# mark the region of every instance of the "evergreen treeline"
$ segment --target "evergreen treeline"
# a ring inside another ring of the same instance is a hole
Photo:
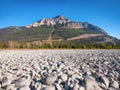
[[[10,41],[8,42],[0,43],[0,49],[43,49],[41,48],[50,49],[58,49],[56,48],[61,49],[120,49],[120,45],[113,44],[115,45],[109,44],[79,44],[71,43],[63,42],[65,43],[61,42],[63,43],[59,42],[60,43],[53,42],[52,44],[48,43],[43,43],[37,42],[39,43],[24,42],[20,42]]]

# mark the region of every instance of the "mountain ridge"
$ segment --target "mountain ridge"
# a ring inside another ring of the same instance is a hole
[[[65,28],[69,28],[84,29],[93,29],[91,30],[96,29],[101,30],[101,32],[103,32],[107,34],[105,31],[97,26],[94,25],[87,22],[83,22],[79,21],[75,22],[77,21],[72,21],[64,16],[62,15],[58,15],[58,16],[51,18],[44,18],[36,22],[35,22],[32,24],[26,26],[27,28],[34,27],[39,27],[43,25],[49,26],[53,26],[53,27],[57,25],[60,25],[60,27]]]
[[[60,45],[68,45],[65,47],[70,47],[68,46],[72,45],[75,47],[79,48],[80,45],[89,45],[87,46],[94,45],[98,45],[98,44],[103,46],[106,45],[110,45],[114,46],[116,45],[120,45],[120,40],[109,35],[104,30],[97,26],[89,23],[88,22],[84,22],[78,21],[79,22],[72,21],[64,16],[60,15],[53,18],[44,18],[40,20],[26,26],[21,27],[17,26],[8,27],[1,29],[0,30],[0,43],[8,43],[12,41],[13,42],[21,43],[25,43],[26,47],[29,42],[30,46],[32,45],[35,46],[37,45],[37,47],[43,47],[40,45],[45,45],[47,44],[50,48],[51,46],[56,47],[63,47]]]

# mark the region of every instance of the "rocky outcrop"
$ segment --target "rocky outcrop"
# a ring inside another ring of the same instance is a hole
[[[53,26],[59,24],[65,24],[70,22],[71,21],[64,16],[58,16],[54,18],[44,18],[41,20],[27,26],[26,25],[27,28],[34,27],[39,27],[43,25],[49,26]]]
[[[41,20],[27,26],[25,27],[29,28],[34,27],[39,27],[44,25],[47,26],[53,26],[57,27],[58,26],[62,28],[76,28],[80,29],[85,28],[83,29],[88,29],[97,30],[95,29],[103,30],[98,27],[88,23],[89,22],[78,22],[72,21],[64,16],[56,16],[58,17],[50,18],[44,18]]]

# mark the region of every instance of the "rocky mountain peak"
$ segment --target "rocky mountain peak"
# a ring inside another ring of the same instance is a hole
[[[59,16],[54,17],[54,19],[59,19],[59,20],[61,19],[64,20],[62,19],[66,20],[67,18],[66,17],[62,15],[57,15]]]
[[[43,25],[50,26],[54,26],[58,24],[65,24],[71,22],[71,21],[64,16],[60,15],[57,16],[53,18],[44,18],[41,20],[27,26],[26,25],[27,28],[34,27],[39,27]]]
[[[28,27],[26,28],[36,27],[40,27],[44,25],[45,26],[52,26],[53,28],[53,26],[61,28],[71,28],[84,29],[93,30],[97,30],[105,33],[104,30],[103,30],[100,28],[87,22],[82,22],[78,21],[80,22],[72,21],[64,16],[63,15],[59,15],[53,18],[44,18],[39,21],[36,22],[25,27]]]

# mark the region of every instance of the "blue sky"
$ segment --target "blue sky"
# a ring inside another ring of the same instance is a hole
[[[54,17],[58,15],[63,15],[72,20],[77,21],[81,21],[85,22],[86,21],[90,23],[98,26],[102,28],[110,35],[116,37],[120,39],[120,0],[0,0],[0,28],[2,28],[10,26],[25,26],[39,20],[43,18],[50,18]]]

